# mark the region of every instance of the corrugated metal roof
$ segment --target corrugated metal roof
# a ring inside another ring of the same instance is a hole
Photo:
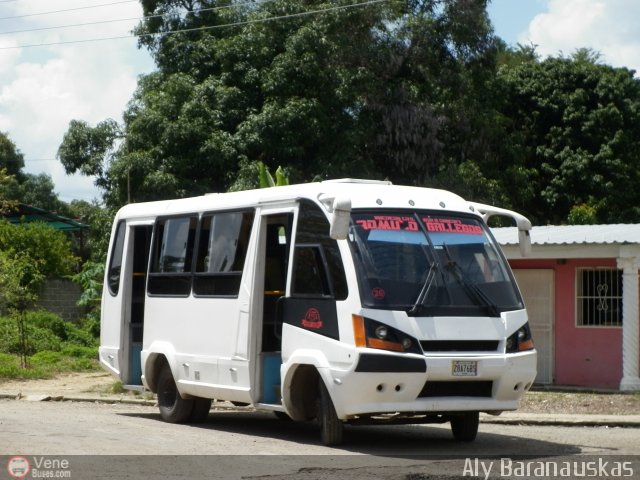
[[[531,240],[533,245],[558,245],[599,244],[619,245],[640,244],[640,224],[611,224],[607,225],[578,225],[556,226],[534,226],[531,231]],[[492,232],[500,245],[518,245],[518,235],[516,227],[507,227],[505,228],[492,228]]]
[[[19,204],[13,211],[8,212],[3,215],[10,223],[15,224],[35,222],[43,222],[59,230],[70,231],[79,231],[88,229],[89,226],[72,219],[38,208],[23,204]]]

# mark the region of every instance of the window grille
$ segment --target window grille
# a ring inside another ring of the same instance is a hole
[[[610,327],[617,327],[622,326],[622,270],[602,268],[582,268],[577,270],[577,296],[576,313],[578,326],[591,327],[605,326]]]

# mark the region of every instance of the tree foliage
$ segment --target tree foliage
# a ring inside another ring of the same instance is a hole
[[[4,253],[10,258],[29,258],[39,277],[65,276],[72,273],[77,263],[77,258],[72,255],[69,241],[63,232],[57,230],[43,223],[37,222],[14,225],[0,218],[0,252]]]
[[[0,169],[4,169],[8,175],[20,175],[21,171],[24,166],[24,157],[20,151],[9,137],[7,133],[0,132]]]
[[[615,68],[598,63],[598,54],[588,51],[579,51],[571,57],[548,58],[542,61],[526,61],[510,68],[499,69],[497,77],[499,97],[503,99],[500,109],[504,117],[507,137],[500,156],[493,169],[497,177],[503,171],[502,183],[514,207],[527,213],[539,223],[562,223],[573,218],[581,223],[589,219],[600,223],[640,221],[639,193],[636,187],[640,179],[640,158],[636,153],[640,147],[640,80],[634,77],[634,72],[624,68]]]
[[[146,18],[137,26],[141,47],[150,50],[158,69],[142,77],[119,125],[110,119],[93,126],[73,120],[58,153],[67,171],[95,175],[110,208],[126,203],[257,187],[262,165],[272,171],[281,165],[292,182],[347,176],[390,179],[396,183],[447,188],[469,199],[511,207],[528,215],[537,223],[640,222],[640,203],[637,192],[640,131],[640,82],[631,70],[603,65],[597,52],[582,48],[572,55],[541,59],[531,44],[511,48],[493,34],[484,0],[401,0],[376,2],[354,7],[350,0],[276,0],[260,2],[233,0],[141,0]]]
[[[480,111],[486,80],[492,73],[496,48],[483,1],[455,0],[414,0],[374,3],[354,8],[345,0],[275,0],[270,2],[142,0],[145,18],[137,30],[143,47],[150,49],[159,70],[142,78],[125,114],[122,144],[104,142],[98,126],[72,124],[58,153],[69,172],[75,171],[96,174],[110,204],[198,194],[238,187],[237,176],[259,161],[274,171],[278,165],[286,166],[293,182],[338,176],[388,177],[397,181],[424,184],[440,176],[459,161],[456,144],[460,144],[468,158],[485,155],[483,143],[476,140],[487,125],[471,112]],[[76,138],[83,138],[78,149]]]

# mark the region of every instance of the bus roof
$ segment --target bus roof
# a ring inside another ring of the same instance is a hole
[[[334,198],[349,198],[353,209],[370,208],[392,208],[431,209],[449,211],[474,212],[471,204],[455,194],[444,190],[396,185],[386,181],[351,179],[340,179],[319,182],[226,193],[215,193],[189,198],[130,204],[123,207],[118,214],[118,219],[153,218],[158,216],[173,215],[186,213],[240,208],[288,201],[305,198],[330,205]]]

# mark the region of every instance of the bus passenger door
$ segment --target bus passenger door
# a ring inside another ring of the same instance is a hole
[[[261,318],[259,331],[258,346],[259,372],[258,376],[260,388],[259,402],[267,404],[281,404],[280,379],[282,328],[281,316],[279,314],[280,300],[286,293],[292,237],[293,212],[268,214],[262,217],[260,249],[262,261],[257,263],[263,265],[261,279],[256,278],[256,287],[259,293],[256,297],[256,301],[260,301],[262,305],[257,305],[261,313]],[[259,274],[259,267],[255,273]]]
[[[144,318],[145,284],[152,226],[148,225],[136,226],[127,225],[124,221],[118,223],[107,269],[105,291],[103,295],[101,330],[100,361],[117,375],[123,384],[142,385],[140,352],[142,345]]]
[[[127,349],[129,358],[128,367],[128,377],[125,384],[132,385],[142,385],[141,354],[143,338],[146,289],[146,279],[153,226],[149,225],[131,227],[133,251],[131,279],[130,312],[128,326],[128,333],[125,337],[128,341]]]

